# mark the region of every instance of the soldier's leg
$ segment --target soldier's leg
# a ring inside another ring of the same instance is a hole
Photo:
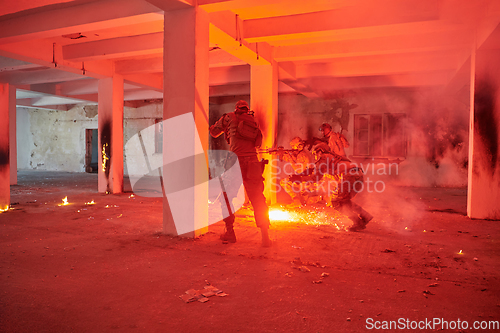
[[[281,185],[284,189],[287,194],[289,194],[293,201],[291,205],[296,206],[300,206],[305,204],[305,199],[302,194],[303,188],[303,184],[299,181],[291,181],[290,178],[285,178],[280,181]]]
[[[234,231],[235,212],[234,207],[232,203],[233,198],[230,191],[228,191],[223,187],[223,192],[220,201],[222,211],[226,216],[223,220],[225,223],[225,229],[226,229],[225,233],[220,236],[220,239],[224,242],[236,243],[236,237]],[[225,185],[221,181],[221,186]]]
[[[264,179],[262,176],[262,170],[260,162],[256,161],[252,161],[240,162],[240,166],[242,164],[243,183],[248,196],[251,203],[254,208],[254,213],[256,225],[261,229],[262,239],[262,244],[267,247],[271,245],[271,241],[269,238],[268,230],[270,225],[268,207],[264,193]]]

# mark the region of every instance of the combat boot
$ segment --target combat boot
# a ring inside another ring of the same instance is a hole
[[[236,241],[236,237],[233,228],[227,228],[225,233],[220,236],[220,238],[223,242],[224,243],[235,243]]]
[[[360,231],[366,229],[366,225],[368,222],[368,220],[365,224],[365,220],[359,215],[355,217],[350,217],[351,220],[353,220],[353,225],[347,229],[349,230],[347,231],[354,232]]]
[[[262,242],[262,246],[265,247],[270,247],[272,246],[272,242],[270,238],[269,237],[269,233],[267,228],[261,228]]]

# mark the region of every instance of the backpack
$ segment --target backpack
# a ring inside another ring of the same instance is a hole
[[[244,117],[233,112],[227,114],[231,118],[228,126],[225,133],[226,139],[229,144],[230,137],[236,136],[239,138],[247,140],[252,141],[256,139],[260,131],[259,127],[251,115],[245,114],[243,115],[248,115],[249,117]],[[245,120],[244,118],[249,118]]]

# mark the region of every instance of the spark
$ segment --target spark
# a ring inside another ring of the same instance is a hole
[[[270,220],[277,221],[293,221],[294,219],[290,213],[289,212],[278,209],[271,209],[269,212],[269,216]]]
[[[464,254],[461,249],[458,253],[459,254]]]
[[[67,197],[67,196],[61,200],[64,201],[60,204],[58,204],[58,206],[62,206],[69,205],[69,203]]]
[[[105,172],[106,168],[106,164],[109,159],[109,158],[106,153],[106,148],[108,145],[106,142],[104,145],[103,143],[102,154],[102,171]]]

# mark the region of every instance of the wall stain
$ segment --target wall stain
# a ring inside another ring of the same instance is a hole
[[[485,78],[476,82],[474,106],[474,124],[475,130],[483,144],[485,149],[484,153],[488,163],[487,167],[493,176],[497,167],[498,153],[498,132],[495,99],[497,87],[494,84],[491,79]]]
[[[6,148],[0,148],[0,172],[2,172],[4,171],[6,167],[8,167],[10,162],[9,159],[9,151],[8,147]]]
[[[102,127],[100,135],[101,143],[101,148],[100,146],[101,155],[104,148],[105,153],[108,158],[105,162],[104,165],[105,169],[104,172],[106,177],[108,181],[108,188],[109,186],[109,181],[110,165],[112,156],[111,155],[111,123],[109,122],[105,122]]]

